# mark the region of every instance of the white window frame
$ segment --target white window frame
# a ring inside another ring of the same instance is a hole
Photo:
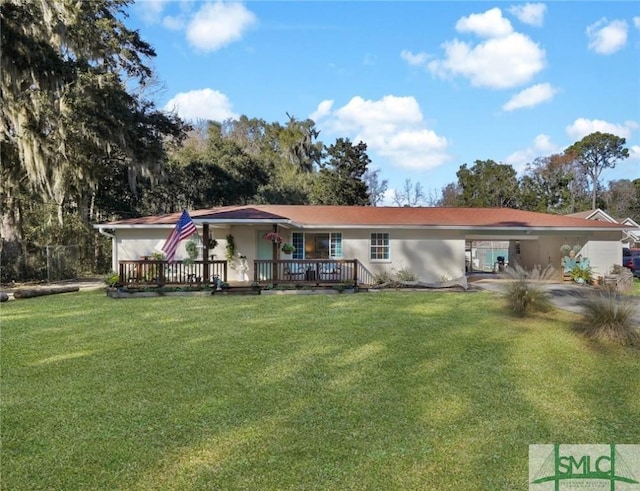
[[[389,232],[371,232],[369,239],[369,260],[372,262],[391,262],[391,238]],[[374,248],[379,251],[381,250],[386,252],[386,257],[381,258],[379,257],[374,257]],[[381,240],[384,242],[381,244],[374,244],[374,241],[379,241]],[[385,237],[373,237],[375,236],[387,236]]]

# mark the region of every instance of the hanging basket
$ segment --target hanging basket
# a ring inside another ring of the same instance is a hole
[[[282,236],[275,232],[269,232],[263,236],[263,239],[266,240],[270,241],[274,243],[281,243],[283,240]]]
[[[286,254],[292,254],[297,249],[292,244],[286,243],[282,246],[282,252]]]

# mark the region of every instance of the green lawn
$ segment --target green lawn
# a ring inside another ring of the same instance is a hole
[[[640,351],[588,342],[570,330],[575,315],[557,310],[531,319],[513,318],[505,309],[504,300],[488,292],[426,293],[395,292],[322,296],[178,297],[114,300],[97,291],[12,301],[1,305],[2,430],[2,490],[526,490],[529,443],[640,443]]]

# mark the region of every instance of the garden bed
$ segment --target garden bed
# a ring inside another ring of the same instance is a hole
[[[165,289],[161,288],[149,289],[119,288],[107,288],[106,291],[108,297],[113,298],[146,298],[166,296],[210,296],[214,293],[212,289]]]

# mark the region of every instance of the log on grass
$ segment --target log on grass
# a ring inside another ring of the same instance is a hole
[[[54,294],[75,292],[79,291],[79,286],[62,286],[60,287],[48,287],[28,289],[19,289],[14,292],[14,298],[30,298]]]

